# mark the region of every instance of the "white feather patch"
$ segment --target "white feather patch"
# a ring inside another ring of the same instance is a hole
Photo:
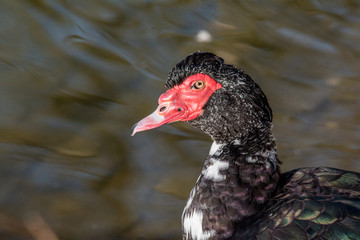
[[[212,180],[216,182],[225,180],[226,178],[226,176],[220,173],[220,170],[224,170],[228,169],[229,165],[229,163],[227,162],[216,160],[211,159],[210,161],[212,164],[207,167],[203,172],[205,178],[209,180]]]
[[[221,144],[217,143],[214,141],[211,147],[209,154],[211,156],[215,155],[218,156],[220,155],[222,148],[224,145],[225,144]]]
[[[194,211],[188,214],[184,217],[183,222],[184,232],[186,236],[186,239],[189,239],[190,235],[193,240],[206,240],[215,235],[215,231],[203,231],[202,223],[203,219],[203,215],[201,211],[197,210],[194,210]]]

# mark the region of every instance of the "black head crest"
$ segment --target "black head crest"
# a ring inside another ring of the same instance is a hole
[[[168,76],[168,79],[165,84],[167,88],[171,88],[176,85],[180,85],[186,78],[190,76],[198,73],[202,73],[207,74],[211,76],[214,74],[213,73],[219,72],[223,65],[225,65],[224,60],[212,53],[208,52],[204,52],[198,51],[188,56],[183,60],[176,65],[170,72]]]

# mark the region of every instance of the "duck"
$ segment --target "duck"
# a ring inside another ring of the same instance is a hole
[[[172,122],[181,121],[209,135],[213,142],[200,174],[190,194],[182,214],[182,240],[215,240],[226,239],[230,240],[275,239],[360,239],[360,173],[328,167],[301,168],[281,173],[280,168],[281,163],[278,158],[275,140],[272,130],[272,110],[264,93],[251,77],[242,70],[232,65],[225,63],[224,59],[210,52],[199,51],[191,54],[181,61],[170,71],[165,85],[167,89],[159,98],[156,110],[133,126],[131,134],[156,128]]]

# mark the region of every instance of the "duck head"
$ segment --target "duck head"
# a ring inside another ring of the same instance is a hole
[[[252,131],[267,130],[271,129],[272,114],[271,109],[264,94],[256,83],[247,75],[242,70],[238,69],[231,65],[225,64],[223,59],[209,52],[195,52],[187,57],[176,65],[170,72],[166,83],[167,91],[161,95],[158,101],[159,105],[154,112],[134,125],[132,129],[132,135],[138,132],[152,129],[168,123],[179,121],[183,121],[194,127],[199,129],[208,134],[217,142],[226,142],[245,137],[254,132]]]

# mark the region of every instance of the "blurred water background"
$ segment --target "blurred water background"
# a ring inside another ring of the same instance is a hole
[[[145,0],[2,0],[0,6],[0,239],[70,240],[161,239],[180,239],[181,233],[180,217],[189,193],[198,176],[211,144],[210,138],[180,122],[130,137],[131,126],[156,108],[159,95],[165,91],[164,82],[170,69],[188,54],[198,50],[210,51],[223,57],[226,61],[243,69],[256,80],[266,93],[274,112],[274,129],[283,171],[305,166],[327,166],[360,171],[360,1],[350,0],[255,1]]]

